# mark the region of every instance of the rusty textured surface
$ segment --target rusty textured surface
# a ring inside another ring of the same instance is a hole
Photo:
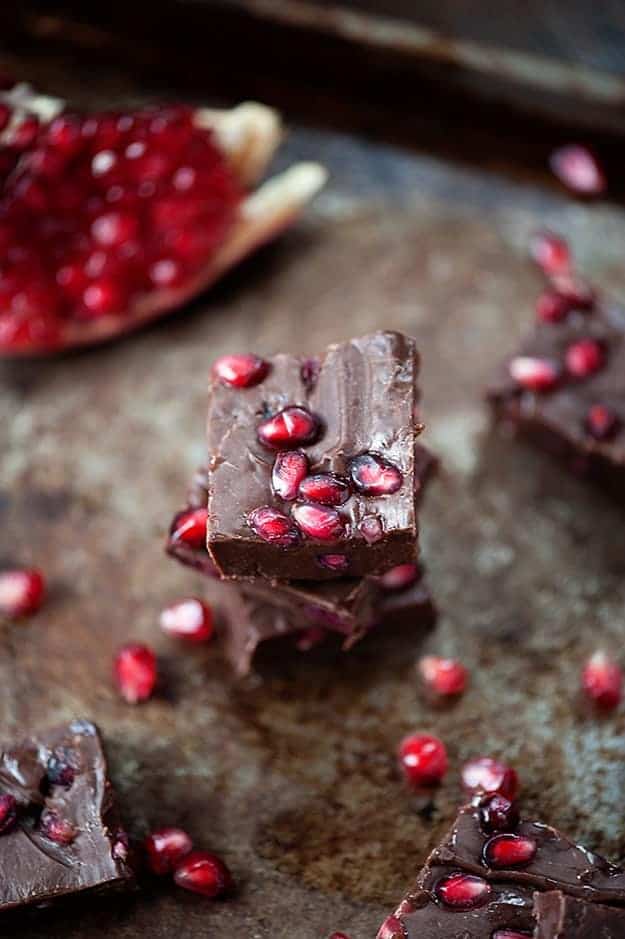
[[[498,358],[510,349],[530,315],[539,281],[525,258],[526,236],[542,220],[570,234],[583,270],[617,289],[622,280],[623,210],[609,205],[579,206],[524,181],[335,133],[295,129],[279,162],[309,156],[328,163],[333,181],[297,230],[176,318],[115,345],[46,363],[2,365],[0,374],[0,561],[41,563],[53,585],[49,601],[36,619],[0,630],[0,736],[81,714],[98,720],[108,740],[114,778],[133,835],[163,822],[186,825],[200,844],[224,854],[241,884],[236,898],[216,905],[159,883],[127,899],[76,904],[3,920],[3,935],[34,939],[243,937],[247,939],[322,939],[339,928],[355,939],[369,939],[451,817],[460,796],[456,769],[464,757],[489,752],[510,758],[521,772],[528,809],[615,858],[624,857],[625,717],[600,721],[583,713],[576,698],[579,663],[596,645],[622,646],[625,593],[625,533],[614,507],[538,455],[491,434],[480,391]],[[425,637],[373,634],[346,658],[318,653],[262,662],[259,673],[239,683],[229,677],[214,649],[181,649],[157,630],[158,610],[176,596],[203,590],[200,578],[163,557],[163,537],[193,468],[201,461],[206,372],[211,358],[228,350],[318,350],[331,341],[384,326],[413,332],[422,344],[426,441],[444,460],[445,471],[429,492],[424,511],[425,552],[441,617],[437,631]],[[449,745],[453,770],[430,804],[407,795],[395,772],[393,754],[398,738],[417,727],[440,733]],[[160,653],[166,688],[158,698],[135,710],[119,701],[110,682],[111,655],[128,636],[150,641]],[[422,648],[460,655],[472,671],[472,688],[454,709],[437,712],[418,699],[413,665]],[[64,91],[96,77],[51,71],[49,88]]]

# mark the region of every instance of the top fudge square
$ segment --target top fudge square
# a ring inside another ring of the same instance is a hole
[[[419,357],[414,339],[395,332],[384,331],[330,346],[321,360],[281,354],[267,361],[254,356],[224,356],[214,364],[210,388],[208,420],[209,479],[207,548],[222,576],[229,578],[312,579],[378,574],[399,564],[415,562],[418,554],[415,491],[415,444],[419,433],[417,380]]]

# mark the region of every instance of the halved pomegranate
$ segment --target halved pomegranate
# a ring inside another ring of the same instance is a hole
[[[286,227],[325,182],[325,169],[314,163],[300,163],[254,191],[281,139],[279,115],[260,104],[247,103],[227,112],[179,105],[154,106],[132,111],[80,114],[67,111],[62,100],[36,95],[28,85],[19,84],[0,93],[0,217],[0,355],[46,355],[58,350],[104,341],[168,313],[202,291],[238,261]]]

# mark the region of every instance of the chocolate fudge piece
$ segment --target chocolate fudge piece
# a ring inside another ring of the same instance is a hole
[[[128,862],[128,841],[118,819],[99,733],[93,724],[84,720],[76,720],[70,723],[4,746],[0,758],[0,871],[0,911],[32,904],[44,903],[65,895],[106,888],[127,886],[134,878]]]
[[[380,332],[329,347],[320,361],[289,355],[274,355],[263,379],[250,387],[233,387],[216,378],[211,381],[208,418],[209,486],[207,540],[210,555],[223,577],[315,580],[380,573],[396,565],[417,561],[417,524],[415,500],[415,443],[419,431],[417,377],[419,358],[414,340],[398,333]]]
[[[559,890],[545,893],[536,893],[534,899],[534,912],[536,923],[534,939],[623,939],[625,935],[625,910],[617,909],[601,905],[588,903],[566,895]]]

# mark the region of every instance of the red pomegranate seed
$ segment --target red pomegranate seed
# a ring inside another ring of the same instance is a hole
[[[534,234],[530,240],[530,253],[532,258],[544,272],[548,276],[569,271],[571,264],[570,252],[567,242],[561,237],[546,231],[541,231]]]
[[[538,319],[547,323],[560,323],[567,315],[571,309],[571,304],[567,298],[553,290],[546,290],[539,296],[536,306],[536,311]]]
[[[485,844],[483,852],[484,861],[492,868],[498,869],[525,865],[531,862],[536,855],[537,845],[534,839],[514,834],[500,834],[493,837]]]
[[[227,867],[221,859],[213,854],[201,851],[194,851],[189,854],[175,867],[174,880],[177,885],[193,892],[212,898],[217,898],[231,889],[233,885],[232,877]]]
[[[520,820],[518,805],[497,792],[481,800],[479,808],[480,825],[487,834],[499,831],[510,831],[516,829]]]
[[[160,876],[172,873],[179,862],[192,851],[193,846],[192,841],[188,834],[182,829],[173,827],[164,827],[148,834],[144,842],[144,846],[149,867],[152,873]]]
[[[390,569],[380,576],[379,583],[382,589],[386,591],[398,591],[406,589],[415,584],[418,578],[419,570],[417,565],[408,563],[396,566]]]
[[[308,476],[301,482],[299,489],[299,496],[307,501],[328,505],[338,506],[344,504],[350,497],[350,487],[347,481],[333,474],[320,473]]]
[[[343,518],[334,507],[305,503],[293,505],[292,516],[299,529],[307,536],[322,541],[337,541],[343,536],[345,525]]]
[[[517,774],[515,770],[496,760],[488,757],[484,757],[469,761],[462,768],[461,773],[462,783],[466,790],[472,793],[498,793],[511,800],[515,799],[519,787]]]
[[[93,319],[112,314],[120,314],[124,312],[127,297],[119,283],[112,279],[103,278],[95,281],[86,288],[82,296],[82,302],[84,309],[81,315],[85,318]]]
[[[293,547],[301,540],[299,531],[291,519],[271,506],[263,506],[254,510],[248,517],[248,523],[256,535],[266,542],[285,548]]]
[[[600,709],[608,711],[614,710],[621,703],[623,688],[623,671],[620,666],[603,651],[596,651],[585,665],[582,672],[582,688],[588,699]]]
[[[447,907],[460,911],[467,911],[481,907],[488,902],[491,892],[491,885],[481,877],[458,872],[448,875],[436,884],[435,892],[440,901]]]
[[[368,544],[373,544],[379,541],[383,536],[384,532],[381,520],[376,516],[367,516],[359,523],[359,530],[365,540]]]
[[[295,446],[311,443],[317,436],[319,431],[319,423],[316,417],[304,408],[297,406],[292,406],[286,408],[260,423],[257,433],[260,443],[271,449],[288,449]]]
[[[177,515],[172,525],[170,536],[173,541],[180,541],[192,548],[206,548],[207,531],[206,533],[208,513],[207,508],[198,508],[191,510],[185,511]]]
[[[349,566],[349,560],[345,555],[337,554],[327,554],[325,555],[320,555],[318,558],[319,563],[326,568],[335,571],[346,571]]]
[[[350,472],[353,483],[359,492],[367,496],[380,496],[392,494],[400,489],[403,481],[403,475],[398,468],[375,454],[365,453],[352,460],[350,464]]]
[[[596,340],[587,338],[578,341],[570,345],[566,351],[565,359],[568,372],[578,378],[585,378],[595,373],[604,365],[605,355],[601,345]]]
[[[16,799],[10,794],[4,793],[0,795],[0,835],[6,834],[14,828],[17,820],[17,804]]]
[[[40,831],[45,837],[54,842],[61,845],[69,845],[74,841],[77,835],[77,831],[73,825],[67,820],[60,817],[50,812],[46,812],[41,816],[40,823]]]
[[[575,309],[588,310],[592,308],[595,302],[595,295],[590,285],[580,278],[567,274],[558,274],[551,277],[551,286],[563,299],[567,301],[571,310]]]
[[[41,572],[36,569],[16,569],[0,572],[0,612],[10,618],[17,618],[35,613],[41,606],[45,592],[45,581]]]
[[[419,663],[419,671],[424,682],[429,690],[440,696],[456,696],[462,694],[466,687],[468,679],[467,669],[458,661],[436,656],[424,656]]]
[[[335,932],[328,938],[331,939],[351,939],[345,933],[339,932]]]
[[[272,486],[274,494],[285,501],[294,501],[297,497],[300,485],[308,472],[308,461],[306,456],[302,451],[283,451],[277,454],[272,471]]]
[[[414,786],[428,786],[440,783],[448,768],[448,759],[445,746],[440,739],[426,734],[414,734],[404,738],[399,747],[399,762],[407,781]]]
[[[549,359],[527,356],[520,356],[511,360],[509,367],[510,375],[515,382],[527,390],[538,392],[548,391],[555,387],[560,377],[560,370],[558,364]]]
[[[90,226],[95,242],[100,245],[108,247],[117,247],[135,238],[138,232],[138,223],[135,216],[118,212],[109,212],[97,217]]]
[[[160,617],[160,625],[164,632],[171,636],[193,642],[200,642],[208,640],[213,636],[214,630],[213,614],[210,608],[200,600],[195,598],[188,598],[177,602],[169,606],[162,611]]]
[[[130,704],[134,704],[147,700],[153,694],[157,681],[157,664],[155,655],[149,647],[135,643],[131,643],[122,647],[117,653],[114,663],[114,674],[118,688],[123,698]]]
[[[213,374],[216,380],[223,384],[241,388],[257,385],[266,377],[269,369],[269,363],[255,354],[234,354],[222,356],[216,360],[213,366]]]
[[[553,172],[560,181],[568,188],[577,194],[586,196],[602,194],[606,188],[606,180],[603,170],[592,152],[584,146],[574,144],[570,144],[557,149],[550,155],[550,165]]]
[[[30,146],[34,141],[38,134],[40,125],[37,117],[33,116],[28,116],[15,128],[12,134],[11,143],[12,147],[22,150]]]
[[[496,930],[492,935],[492,939],[532,939],[532,934],[519,932],[514,930],[504,929]]]
[[[384,922],[378,931],[376,939],[407,939],[407,934],[401,921],[395,916],[391,914]]]
[[[588,410],[585,420],[585,428],[587,432],[597,440],[609,440],[615,436],[621,425],[621,421],[611,408],[601,404],[594,404]]]

